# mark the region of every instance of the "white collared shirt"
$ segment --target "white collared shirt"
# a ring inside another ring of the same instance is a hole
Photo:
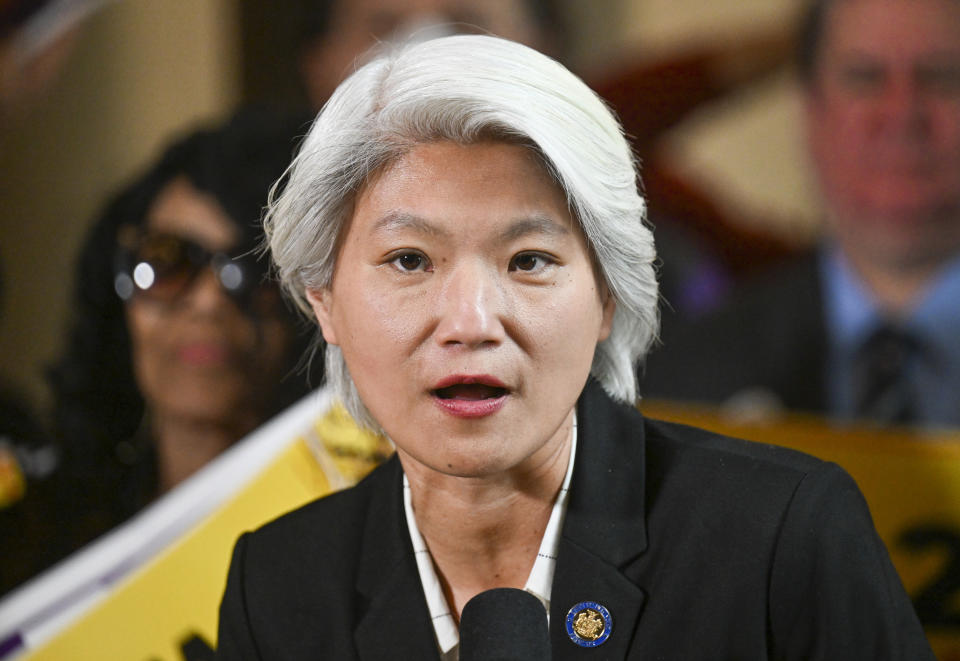
[[[442,661],[457,661],[459,654],[459,632],[434,569],[432,559],[416,523],[412,508],[409,483],[404,473],[403,484],[404,510],[422,584]],[[535,595],[543,604],[549,616],[551,592],[561,530],[567,506],[569,487],[573,470],[577,438],[577,421],[574,413],[569,459],[564,481],[554,503],[535,561],[523,590]]]

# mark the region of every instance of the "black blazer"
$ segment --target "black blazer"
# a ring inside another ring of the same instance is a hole
[[[554,659],[806,660],[934,659],[855,483],[841,468],[790,450],[727,438],[692,428],[646,420],[633,409],[613,403],[595,383],[588,384],[578,405],[578,449],[551,597],[550,634]],[[356,487],[310,504],[240,538],[236,546],[220,613],[218,659],[438,660],[438,653],[404,518],[401,467],[394,457]],[[568,640],[563,624],[569,607],[584,600],[598,601],[613,614],[613,632],[600,648],[580,648]]]
[[[826,391],[829,347],[817,253],[812,250],[801,258],[735,290],[728,301],[702,318],[687,319],[667,308],[662,314],[661,346],[655,347],[640,369],[641,394],[646,397],[721,404],[738,395],[773,396],[777,402],[789,409],[826,413],[829,407]]]

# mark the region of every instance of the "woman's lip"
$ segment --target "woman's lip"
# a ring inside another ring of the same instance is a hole
[[[509,388],[500,380],[490,375],[482,374],[456,374],[444,378],[439,381],[433,386],[433,390],[437,390],[455,385],[466,384],[481,384],[493,387],[509,390]]]
[[[184,363],[196,366],[203,366],[220,365],[226,363],[229,358],[229,352],[224,345],[217,343],[210,343],[198,342],[181,345],[177,350],[177,357]]]
[[[508,396],[506,393],[497,397],[478,399],[445,399],[434,395],[433,400],[441,409],[454,416],[464,418],[476,418],[488,416],[498,412],[505,404]]]

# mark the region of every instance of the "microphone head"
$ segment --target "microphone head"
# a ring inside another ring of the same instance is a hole
[[[538,598],[522,590],[511,588],[497,588],[477,594],[463,608],[460,623],[460,661],[550,661],[551,655],[546,611]]]

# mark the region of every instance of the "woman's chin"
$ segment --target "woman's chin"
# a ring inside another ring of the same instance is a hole
[[[174,392],[165,393],[164,397],[156,401],[154,414],[159,414],[183,420],[192,420],[198,423],[216,426],[234,426],[242,424],[242,420],[254,410],[249,400],[240,393],[228,388],[198,387],[186,387]]]
[[[407,474],[433,475],[467,479],[487,479],[506,475],[519,469],[524,462],[524,457],[513,456],[499,448],[490,448],[488,452],[474,444],[460,452],[446,452],[420,458],[399,451],[401,461]]]

